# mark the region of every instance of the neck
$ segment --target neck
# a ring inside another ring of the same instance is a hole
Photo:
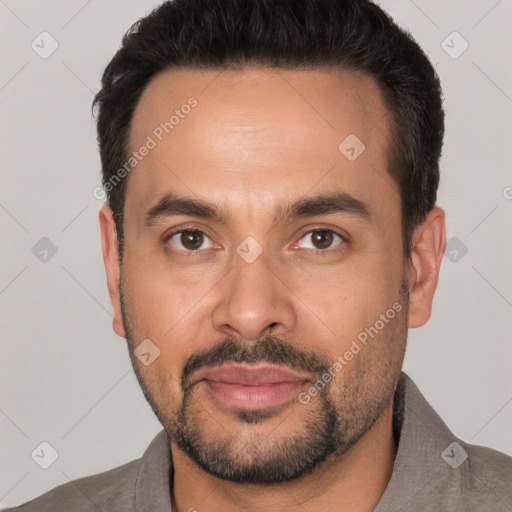
[[[270,510],[282,512],[295,511],[299,508],[306,509],[310,512],[318,512],[328,510],[350,510],[354,512],[373,510],[382,496],[391,476],[397,448],[392,429],[393,405],[392,400],[387,408],[370,430],[352,447],[342,455],[330,458],[317,466],[311,473],[293,481],[267,485],[241,484],[218,479],[199,468],[171,442],[173,463],[172,500],[172,512],[204,511],[217,512],[229,510],[260,512]]]

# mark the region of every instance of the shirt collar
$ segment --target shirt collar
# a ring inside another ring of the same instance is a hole
[[[172,512],[171,501],[172,462],[170,445],[168,436],[165,430],[161,430],[152,441],[143,454],[137,475],[135,485],[135,512],[153,512],[157,510],[160,512]]]
[[[465,451],[443,421],[428,403],[412,380],[403,372],[401,372],[394,399],[394,429],[399,437],[398,448],[391,478],[374,512],[394,512],[404,510],[410,512],[423,511],[430,507],[435,496],[449,496],[455,506],[450,510],[458,510],[456,503],[462,507],[468,498],[468,462],[464,462]]]

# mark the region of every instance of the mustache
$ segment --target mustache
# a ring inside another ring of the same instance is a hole
[[[186,393],[194,383],[194,373],[200,369],[220,366],[225,363],[241,363],[254,364],[262,362],[278,365],[283,365],[287,367],[320,376],[330,368],[327,355],[318,350],[302,349],[291,342],[282,340],[274,336],[269,335],[257,341],[249,341],[241,340],[235,337],[228,337],[210,348],[201,350],[189,357],[184,366],[181,377],[181,388]]]

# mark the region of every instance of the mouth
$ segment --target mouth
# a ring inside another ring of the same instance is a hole
[[[225,405],[250,410],[275,406],[294,398],[309,384],[310,380],[307,375],[297,373],[285,368],[267,365],[251,365],[229,364],[218,367],[206,369],[199,376],[197,383],[205,387],[211,396]]]

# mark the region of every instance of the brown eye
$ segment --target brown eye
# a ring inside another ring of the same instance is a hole
[[[312,233],[312,242],[316,248],[323,249],[330,247],[332,243],[334,237],[332,232],[325,230],[320,231]]]
[[[332,247],[337,237],[340,241],[337,245],[342,245],[341,241],[342,243],[345,239],[334,231],[329,229],[317,229],[309,232],[304,235],[301,240],[309,237],[311,241],[309,246],[300,246],[303,248],[308,248],[319,251],[324,252]]]
[[[201,249],[206,239],[210,238],[203,232],[199,230],[182,230],[174,233],[169,236],[167,240],[172,245],[184,252],[190,252],[197,251]]]
[[[202,233],[196,232],[182,232],[180,237],[180,241],[184,247],[190,250],[198,250],[201,246],[204,238]]]

